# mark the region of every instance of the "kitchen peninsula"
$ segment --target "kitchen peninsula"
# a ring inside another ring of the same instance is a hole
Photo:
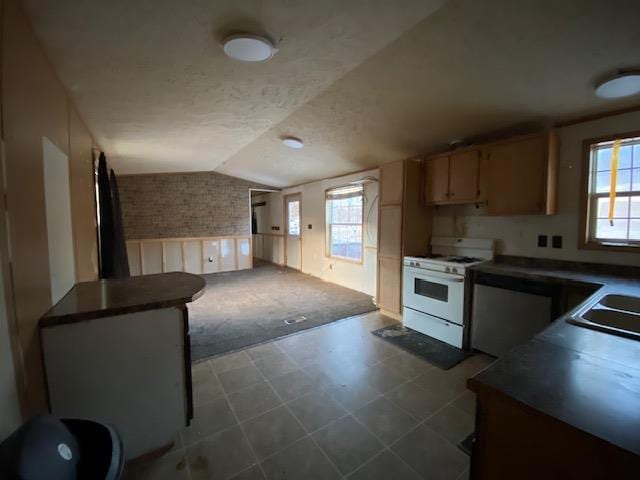
[[[175,272],[161,274],[78,283],[40,321],[50,412],[61,417],[88,418],[113,425],[122,435],[126,457],[132,459],[170,445],[178,432],[189,422],[193,415],[187,304],[199,297],[206,283],[201,277],[187,273]]]

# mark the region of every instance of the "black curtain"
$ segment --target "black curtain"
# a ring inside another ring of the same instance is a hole
[[[100,278],[121,278],[129,276],[129,271],[119,199],[114,174],[111,170],[111,181],[107,169],[107,163],[105,155],[102,151],[99,156],[98,169],[98,193],[100,224],[99,232],[100,236]]]
[[[110,171],[111,197],[112,195],[113,213],[114,241],[113,248],[114,270],[114,278],[124,278],[130,276],[124,229],[122,218],[122,214],[116,177],[112,168]]]

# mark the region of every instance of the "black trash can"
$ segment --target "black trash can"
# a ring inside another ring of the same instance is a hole
[[[0,478],[10,480],[120,480],[123,471],[124,457],[121,438],[113,428],[97,422],[77,419],[58,419],[50,415],[41,415],[30,419],[0,445]]]

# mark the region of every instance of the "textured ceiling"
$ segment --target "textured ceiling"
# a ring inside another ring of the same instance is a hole
[[[179,2],[122,2],[26,0],[36,30],[85,119],[120,172],[212,170],[276,186],[284,186],[358,170],[442,147],[448,140],[479,135],[518,124],[536,124],[637,103],[639,98],[604,102],[593,95],[593,83],[600,75],[621,67],[640,66],[640,3],[636,0],[533,0],[365,1]],[[255,19],[275,38],[284,37],[272,62],[249,66],[225,59],[215,41],[225,27],[259,29],[248,20]],[[307,144],[303,150],[287,150],[278,139],[287,134],[300,136]]]
[[[270,0],[136,0],[130,1],[78,0],[25,0],[25,5],[36,31],[85,120],[120,173],[166,171],[211,170],[278,123],[352,69],[409,29],[441,4],[442,0]],[[266,34],[274,40],[280,50],[271,61],[261,64],[250,64],[234,61],[225,56],[220,45],[221,38],[238,30]]]

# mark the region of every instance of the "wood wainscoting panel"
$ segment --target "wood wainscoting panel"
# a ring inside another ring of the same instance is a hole
[[[202,274],[202,260],[203,256],[202,249],[202,242],[195,240],[188,240],[183,242],[184,264],[184,271],[188,273],[198,274]]]

